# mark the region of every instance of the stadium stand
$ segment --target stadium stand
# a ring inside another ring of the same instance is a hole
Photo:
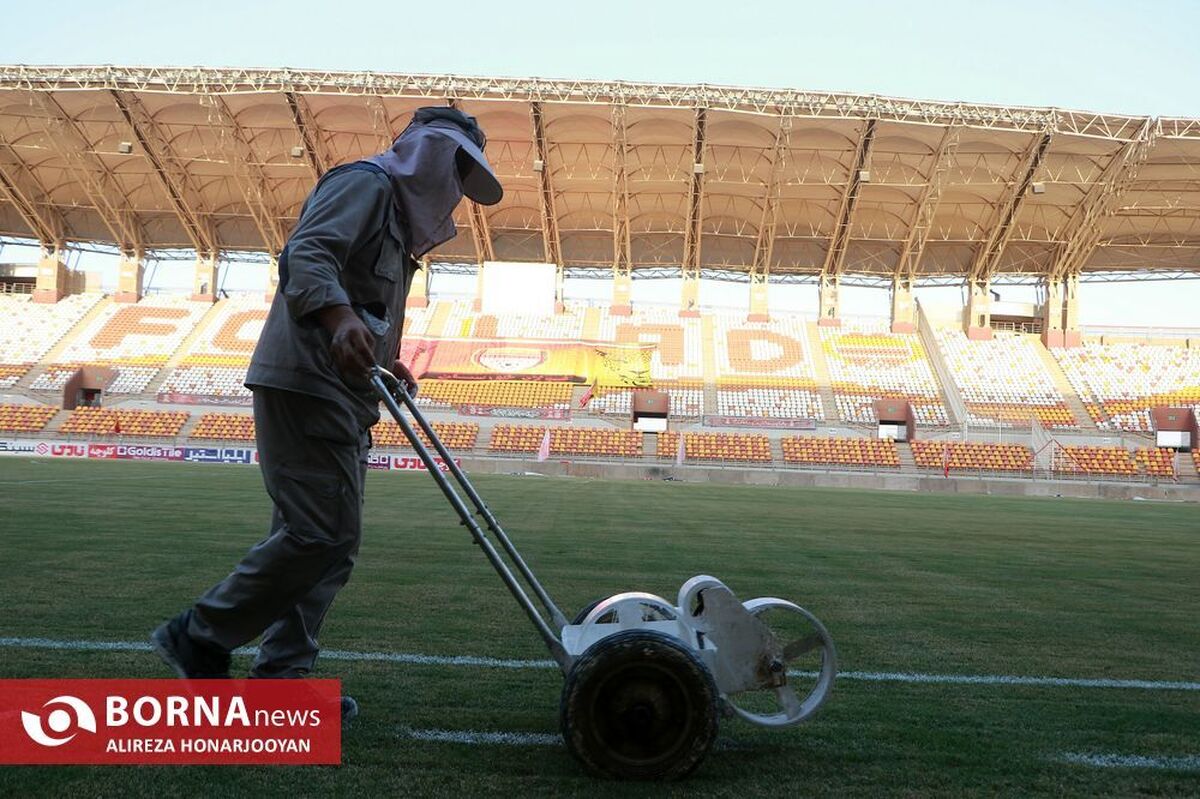
[[[1176,477],[1175,459],[1176,455],[1173,450],[1162,448],[1139,448],[1132,453],[1140,471],[1146,474],[1158,477]]]
[[[781,441],[784,463],[803,464],[843,465],[880,468],[900,468],[899,454],[895,444],[891,439],[796,437],[784,437]]]
[[[201,336],[194,341],[159,389],[160,396],[175,400],[185,400],[190,397],[214,398],[243,404],[249,402],[250,392],[243,385],[250,358],[270,306],[257,294],[223,300],[214,317]]]
[[[946,425],[949,419],[941,397],[941,390],[919,336],[915,334],[895,334],[888,331],[886,323],[860,321],[839,328],[820,327],[820,334],[839,417],[849,422],[871,424],[876,422],[873,404],[878,399],[906,399],[911,403],[917,424],[924,425]]]
[[[937,330],[937,340],[947,366],[960,390],[972,424],[1006,426],[1025,424],[1035,418],[1046,428],[1076,428],[1077,424],[1035,349],[1040,344],[1025,334],[996,331],[992,340],[970,340],[960,330]]]
[[[0,327],[0,388],[11,387],[27,374],[50,349],[101,300],[98,294],[71,295],[54,304],[33,303],[29,295],[0,294],[0,317],[8,321]]]
[[[919,468],[942,469],[948,464],[951,470],[989,471],[996,472],[1030,472],[1033,467],[1033,451],[1024,445],[980,442],[953,442],[930,440],[913,440],[911,444],[914,461]]]
[[[1072,386],[1078,393],[1088,412],[1100,428],[1138,432],[1152,432],[1150,409],[1158,405],[1200,407],[1200,349],[1175,346],[1138,343],[1112,343],[1086,342],[1081,347],[1054,350],[1054,354]]]
[[[663,391],[669,395],[671,417],[698,417],[702,414],[704,406],[704,385],[697,381],[677,381],[672,383],[660,383],[648,390]],[[598,386],[587,407],[590,412],[627,418],[631,417],[633,396],[639,389]]]
[[[50,421],[58,412],[58,408],[41,405],[13,405],[5,404],[0,406],[0,431],[11,432],[37,432],[43,430]]]
[[[417,402],[423,405],[440,406],[478,405],[482,406],[553,409],[565,411],[569,409],[573,385],[562,382],[487,380],[448,380],[428,379],[421,381]]]
[[[717,413],[724,416],[808,419],[823,419],[823,405],[819,393],[813,388],[797,381],[796,385],[719,385],[717,389]]]
[[[773,461],[769,439],[766,435],[749,434],[699,433],[689,432],[684,434],[684,445],[685,461],[710,461],[756,463],[767,463]],[[658,433],[658,457],[663,460],[676,458],[680,433],[673,431]]]
[[[579,340],[583,338],[584,311],[582,306],[568,302],[563,313],[548,317],[511,314],[507,314],[495,317],[494,328],[494,337],[501,338],[524,339]]]
[[[633,316],[621,317],[603,313],[600,319],[599,337],[602,341],[630,344],[642,343],[655,345],[651,358],[651,375],[656,384],[661,381],[700,380],[704,377],[702,331],[701,320],[696,318],[679,318],[677,309],[661,307],[634,308]]]
[[[81,366],[89,364],[109,366],[116,370],[117,376],[105,391],[112,393],[141,393],[212,304],[201,302],[193,302],[184,296],[162,295],[145,298],[136,304],[111,304],[74,337],[66,347],[33,383],[31,388],[45,390],[60,390],[73,372]]]
[[[716,313],[712,318],[717,373],[724,379],[734,382],[757,383],[768,377],[799,379],[802,385],[811,385],[815,380],[806,319],[798,316],[779,316],[768,322],[746,322],[743,317]]]
[[[533,453],[538,451],[544,439],[546,429],[550,430],[550,455],[560,455],[631,458],[642,456],[642,434],[629,431],[584,427],[550,427],[510,425],[498,425],[493,429],[489,450],[493,452]]]
[[[479,432],[479,425],[474,423],[456,422],[432,422],[431,425],[443,443],[452,451],[466,451],[475,449]],[[371,429],[373,443],[375,447],[412,448],[396,421],[382,420]],[[432,444],[423,431],[418,428],[416,432],[419,438],[426,447],[432,448]]]
[[[1138,473],[1137,464],[1130,452],[1122,447],[1112,446],[1063,446],[1059,457],[1055,465],[1056,470],[1063,473],[1079,473],[1102,476],[1132,476]]]
[[[255,428],[253,416],[247,414],[225,413],[203,413],[189,437],[193,439],[206,440],[255,441]]]
[[[188,418],[187,412],[132,410],[114,410],[85,407],[74,410],[60,428],[63,433],[91,436],[107,436],[116,435],[138,437],[153,437],[170,438],[178,436]]]

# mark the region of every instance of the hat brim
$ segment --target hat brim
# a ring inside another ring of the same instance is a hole
[[[429,124],[426,129],[448,137],[455,141],[464,153],[470,157],[472,165],[461,177],[464,194],[473,201],[483,205],[494,205],[503,198],[503,188],[493,172],[482,151],[466,134],[453,127]]]

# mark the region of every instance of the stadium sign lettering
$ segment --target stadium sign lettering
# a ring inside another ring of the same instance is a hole
[[[0,764],[340,764],[340,680],[236,680],[181,683],[177,680],[0,680]]]
[[[90,459],[113,459],[117,457],[117,449],[116,445],[106,444],[89,444],[87,450],[87,457]]]
[[[184,449],[180,447],[170,447],[154,445],[122,445],[117,445],[116,457],[120,459],[161,461],[159,460],[179,461],[184,459]]]
[[[390,469],[400,471],[425,471],[426,467],[419,457],[413,456],[391,456],[391,462]],[[435,461],[441,471],[447,471],[448,469],[444,461],[440,458],[435,458]],[[455,464],[461,467],[461,459],[454,459]]]
[[[80,443],[66,443],[54,442],[49,444],[49,453],[51,457],[85,458],[88,456],[87,445]]]
[[[255,462],[255,451],[245,448],[220,448],[214,447],[206,448],[188,447],[184,449],[183,460],[196,463],[250,464]]]
[[[17,454],[22,455],[26,455],[35,453],[36,447],[36,443],[29,441],[7,440],[0,440],[0,454],[12,455]]]
[[[368,468],[376,470],[389,470],[391,467],[391,456],[382,453],[372,452],[368,456]]]

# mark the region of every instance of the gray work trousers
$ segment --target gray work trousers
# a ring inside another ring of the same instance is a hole
[[[187,632],[192,639],[228,651],[263,636],[251,674],[258,677],[303,677],[313,670],[319,647],[317,637],[323,620],[336,594],[348,581],[361,540],[362,505],[370,437],[349,410],[331,401],[283,390],[259,388],[254,391],[254,414],[261,473],[274,506],[268,536],[250,549],[231,574],[204,594],[192,608]]]

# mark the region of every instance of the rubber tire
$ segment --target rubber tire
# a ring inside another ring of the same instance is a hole
[[[588,770],[600,776],[629,780],[673,780],[685,777],[696,769],[711,749],[717,735],[719,694],[711,673],[695,653],[676,638],[663,633],[644,630],[627,630],[602,639],[591,646],[576,660],[566,678],[560,704],[560,723],[562,735],[568,749]],[[618,680],[622,671],[628,671],[630,677],[647,676],[646,668],[650,663],[657,675],[667,679],[675,702],[684,704],[683,730],[664,753],[646,758],[625,756],[606,743],[598,728],[606,720],[595,717],[594,707],[604,692],[620,687]]]

